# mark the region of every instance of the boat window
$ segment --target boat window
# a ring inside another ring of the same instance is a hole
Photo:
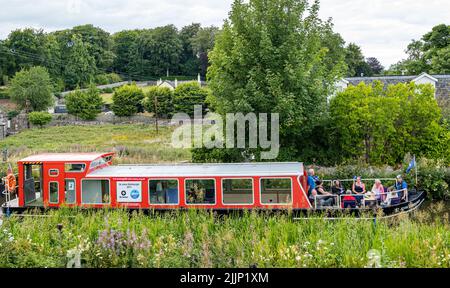
[[[33,169],[32,165],[24,165],[25,173],[25,179],[27,180],[33,178]]]
[[[49,203],[55,204],[59,202],[59,183],[57,182],[49,182]]]
[[[222,179],[223,204],[249,204],[253,203],[253,188],[252,179]]]
[[[215,204],[215,180],[211,179],[191,179],[185,181],[186,200],[187,204]]]
[[[108,180],[97,180],[91,179],[87,180],[83,180],[81,185],[82,189],[81,194],[83,204],[106,204],[110,202],[110,189]]]
[[[149,182],[150,204],[178,204],[178,180],[150,180]]]
[[[83,172],[85,170],[86,164],[82,163],[66,163],[65,166],[65,172]]]
[[[70,204],[74,204],[76,201],[76,195],[75,184],[75,180],[73,179],[65,179],[65,203]]]
[[[105,158],[101,157],[101,158],[96,159],[90,163],[90,169],[93,169],[97,167],[106,163],[107,162]]]
[[[264,204],[287,204],[291,203],[292,197],[292,183],[290,178],[262,178],[261,181],[261,202]]]

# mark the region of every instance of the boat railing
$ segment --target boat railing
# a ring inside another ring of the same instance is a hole
[[[357,194],[353,193],[349,194],[345,193],[339,195],[335,194],[320,194],[314,196],[314,209],[325,207],[330,208],[342,208],[343,201],[345,196],[355,197],[356,204],[359,203],[362,208],[366,207],[368,203],[375,203],[376,208],[382,204],[386,206],[391,205],[391,199],[397,199],[401,201],[403,197],[400,199],[399,191],[405,193],[404,198],[407,203],[409,199],[409,194],[407,189],[400,189],[386,192],[376,193],[370,191],[363,194]],[[321,199],[329,199],[334,197],[333,205],[322,205],[320,202]],[[359,200],[356,198],[362,198]]]

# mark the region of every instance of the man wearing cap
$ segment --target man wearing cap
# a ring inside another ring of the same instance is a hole
[[[401,175],[397,175],[395,184],[391,187],[390,188],[391,192],[393,190],[398,191],[398,194],[402,201],[405,200],[406,200],[407,190],[407,183],[403,180]]]

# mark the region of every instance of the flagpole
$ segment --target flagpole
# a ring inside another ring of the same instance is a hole
[[[417,189],[418,179],[418,166],[416,157],[414,154],[415,169],[415,177],[416,187]]]

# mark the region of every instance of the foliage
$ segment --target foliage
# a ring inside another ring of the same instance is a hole
[[[440,126],[441,112],[434,97],[434,89],[429,85],[402,84],[391,85],[384,89],[382,83],[374,81],[373,85],[361,83],[357,86],[350,86],[331,100],[330,107],[331,138],[340,152],[340,159],[343,160],[363,158],[365,162],[375,164],[391,163],[390,164],[400,163],[404,155],[409,153],[436,159],[445,158],[448,151],[449,135],[448,130]]]
[[[158,87],[154,86],[156,87],[151,87],[147,90],[145,94],[145,98],[143,104],[146,111],[154,113],[159,117],[170,118],[170,117],[174,111],[173,100],[173,92],[169,88],[165,87]]]
[[[377,58],[373,57],[368,57],[366,60],[366,62],[369,66],[371,70],[374,75],[379,75],[383,72],[384,68],[381,64]]]
[[[20,114],[20,111],[14,110],[10,110],[9,112],[8,110],[7,116],[9,120],[11,120]]]
[[[142,90],[134,84],[132,85],[125,85],[116,89],[112,97],[113,103],[111,107],[116,116],[131,116],[139,112],[143,112],[142,100],[144,99],[144,94]]]
[[[32,124],[40,127],[41,128],[51,122],[52,118],[51,114],[47,112],[41,112],[35,111],[28,114],[28,119]]]
[[[194,105],[202,105],[203,111],[207,108],[206,102],[206,98],[208,94],[208,91],[200,86],[197,82],[189,82],[185,83],[179,84],[173,93],[174,113],[185,113],[192,117],[194,113]]]
[[[365,61],[364,56],[362,52],[360,47],[354,43],[350,43],[346,48],[345,55],[345,61],[348,67],[347,76],[351,77],[372,76],[374,73],[369,63]]]
[[[101,111],[103,101],[100,95],[98,89],[92,83],[87,91],[77,90],[69,94],[65,97],[65,101],[67,109],[69,114],[79,117],[84,120],[94,120]]]
[[[93,56],[89,54],[89,44],[84,42],[81,36],[77,34],[73,34],[68,41],[67,47],[65,47],[65,53],[63,58],[65,62],[63,74],[67,88],[72,89],[78,87],[83,87],[92,81],[94,77],[96,70],[95,64],[95,60]]]
[[[175,67],[175,73],[179,64],[179,60],[181,49],[181,42],[178,36],[177,28],[173,25],[168,25],[163,27],[159,27],[149,30],[143,30],[137,37],[131,49],[131,57],[132,61],[129,64],[130,73],[137,79],[142,79],[144,75],[147,76],[157,76],[166,74],[172,67]]]
[[[115,210],[82,211],[68,208],[49,212],[49,217],[11,217],[4,220],[0,237],[0,267],[65,267],[70,259],[66,256],[76,251],[80,253],[82,267],[177,267],[228,268],[256,266],[260,268],[281,267],[313,268],[324,267],[371,267],[370,250],[374,249],[380,253],[379,267],[450,267],[450,232],[448,219],[437,215],[445,213],[443,204],[431,207],[413,217],[379,220],[375,226],[371,221],[358,221],[351,217],[330,222],[317,216],[313,221],[294,221],[290,215],[268,215],[254,212],[238,217],[233,215],[217,218],[214,214],[204,211],[175,212],[151,217],[138,212],[130,216],[127,211]],[[58,224],[63,225],[60,233],[57,228]]]
[[[202,76],[206,76],[207,69],[209,66],[208,53],[214,48],[215,38],[220,29],[214,26],[209,26],[211,27],[200,28],[193,38],[190,39],[193,53],[198,59],[200,68],[200,73]]]
[[[19,108],[24,108],[28,111],[38,111],[45,110],[53,105],[54,102],[52,92],[52,87],[50,77],[46,69],[42,67],[37,66],[26,70],[24,69],[19,72],[17,72],[11,82],[9,90],[11,100],[18,104]]]
[[[0,99],[9,99],[10,97],[9,93],[7,89],[4,89],[0,88]]]
[[[320,121],[326,110],[326,95],[332,92],[336,79],[344,74],[342,40],[337,36],[330,41],[331,23],[320,20],[318,16],[319,5],[316,1],[311,7],[307,1],[293,0],[284,1],[279,0],[271,1],[253,0],[248,3],[234,2],[229,18],[216,38],[214,48],[209,54],[211,65],[208,70],[209,86],[212,93],[210,98],[211,108],[220,114],[241,112],[245,114],[249,112],[260,113],[280,113],[280,139],[281,153],[279,159],[295,159],[301,155],[303,149],[297,144],[302,142],[305,134],[311,131],[313,123]],[[241,155],[254,153],[258,161],[260,152],[245,148]],[[197,150],[193,153],[203,153],[205,150]],[[339,50],[336,46],[341,46]]]
[[[122,80],[122,79],[118,74],[114,73],[106,73],[102,74],[99,74],[95,76],[95,83],[98,85],[103,85],[115,83],[123,81]]]
[[[450,25],[440,24],[433,27],[431,31],[422,36],[421,40],[413,40],[407,47],[406,52],[408,55],[407,59],[402,60],[390,67],[389,74],[396,74],[405,73],[408,75],[417,75],[423,72],[431,74],[450,74],[450,66],[449,62],[450,56]]]

